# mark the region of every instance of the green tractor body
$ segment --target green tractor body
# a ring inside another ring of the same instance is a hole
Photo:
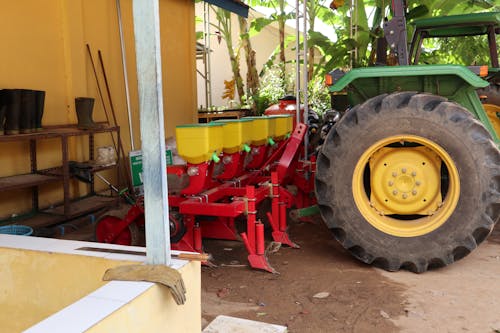
[[[489,86],[488,82],[482,79],[464,66],[456,65],[418,65],[412,66],[373,67],[354,69],[350,71],[330,88],[331,93],[347,90],[350,105],[358,105],[371,98],[386,93],[391,93],[401,91],[413,91],[424,92],[445,97],[460,104],[471,112],[492,134],[498,144],[498,138],[487,116],[476,92],[477,89]]]
[[[417,64],[423,39],[429,37],[452,37],[485,34],[489,37],[491,65],[483,79],[476,73],[479,67],[470,68],[459,65],[439,65],[385,66],[354,69],[337,79],[329,88],[334,99],[341,92],[347,92],[349,108],[328,135],[318,156],[316,183],[318,205],[324,220],[339,242],[358,259],[393,272],[402,268],[421,273],[430,268],[445,266],[464,257],[476,248],[491,232],[500,215],[500,159],[498,126],[500,105],[483,105],[480,96],[488,103],[489,96],[484,97],[479,91],[493,87],[493,92],[498,91],[499,71],[495,34],[500,33],[500,13],[481,13],[415,21],[415,33],[409,55],[409,63]]]

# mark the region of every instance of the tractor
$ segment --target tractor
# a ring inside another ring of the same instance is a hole
[[[327,79],[332,98],[332,105],[348,104],[349,108],[329,132],[318,154],[315,186],[319,209],[324,220],[336,239],[354,256],[363,262],[391,271],[405,269],[419,273],[434,268],[448,265],[468,255],[492,232],[500,212],[500,153],[498,148],[500,132],[500,96],[499,92],[500,74],[496,37],[500,32],[500,12],[492,12],[421,19],[413,21],[414,35],[408,52],[407,45],[404,1],[393,1],[393,19],[384,24],[384,33],[392,53],[398,60],[398,66],[377,66],[354,69],[348,72],[332,71]],[[491,61],[490,67],[451,65],[418,65],[422,42],[425,38],[470,36],[487,34]],[[347,104],[341,101],[343,96],[347,96]]]
[[[287,210],[294,206],[296,217],[319,212],[336,239],[359,260],[392,271],[406,269],[418,273],[453,263],[473,251],[492,231],[500,213],[499,88],[500,74],[495,36],[500,33],[500,12],[494,12],[414,20],[415,33],[408,53],[404,0],[393,1],[393,18],[384,24],[385,39],[399,65],[358,68],[345,73],[334,69],[327,80],[335,110],[327,113],[327,133],[319,149],[307,149],[309,157],[300,153],[308,127],[298,116],[282,115],[176,126],[177,150],[188,164],[166,167],[169,178],[169,214],[172,249],[203,252],[202,238],[243,240],[251,267],[275,273],[266,257],[263,219],[258,216],[265,202],[270,202],[271,209],[266,216],[275,242],[297,248],[287,233]],[[418,65],[422,40],[431,37],[454,37],[481,34],[488,35],[491,60],[491,67],[449,65]],[[96,225],[96,239],[102,242],[135,245],[139,228],[144,228],[144,208],[139,202],[132,207],[124,218],[105,216]],[[286,111],[296,102],[285,98],[277,108]],[[240,219],[245,219],[246,231],[238,232],[236,225]]]

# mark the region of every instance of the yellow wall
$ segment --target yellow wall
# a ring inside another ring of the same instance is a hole
[[[105,283],[101,279],[106,269],[130,262],[114,261],[96,257],[91,257],[4,248],[0,248],[0,299],[0,332],[16,332],[29,327],[100,287]]]
[[[118,123],[121,127],[121,136],[126,154],[131,150],[116,6],[116,0],[24,0],[20,1],[0,0],[0,40],[3,46],[0,55],[0,88],[27,88],[47,91],[43,124],[48,125],[77,123],[74,107],[74,97],[87,96],[95,98],[94,121],[105,121],[107,117],[104,111],[86,44],[90,45],[109,119],[113,120],[97,52],[101,51]],[[163,63],[163,84],[166,137],[173,136],[176,124],[195,122],[196,106],[195,38],[194,19],[194,4],[192,0],[160,0],[160,12]],[[120,0],[126,49],[135,149],[140,149],[140,137],[132,8],[132,0]],[[0,147],[2,151],[0,177],[29,171],[28,143],[2,143]],[[0,194],[0,218],[29,209],[32,200],[28,190]],[[38,145],[38,160],[39,168],[58,166],[61,160],[59,140],[43,140]],[[88,158],[86,138],[75,138],[70,141],[70,159],[84,160]],[[41,206],[46,206],[62,200],[61,186],[48,186],[41,189]],[[113,144],[109,135],[98,135],[96,139],[96,146]],[[75,196],[84,195],[87,188],[75,182],[72,187]],[[108,172],[105,176],[115,182],[114,173]],[[98,188],[105,188],[104,184],[97,182]]]
[[[19,332],[30,327],[81,298],[105,284],[101,279],[108,268],[131,263],[132,262],[111,260],[95,257],[5,248],[0,248],[0,320],[0,332]],[[191,262],[179,269],[186,286],[186,303],[180,306],[176,304],[166,287],[156,285],[91,328],[88,332],[158,332],[168,330],[172,332],[195,332],[201,329],[201,295],[200,266],[199,262]]]
[[[140,333],[145,332],[200,332],[201,326],[201,308],[200,301],[201,297],[200,278],[200,264],[193,262],[180,269],[187,290],[186,297],[186,303],[179,306],[175,302],[167,288],[157,285],[150,289],[130,303],[106,318],[87,331],[89,333],[105,333],[114,332],[127,333],[136,332]]]

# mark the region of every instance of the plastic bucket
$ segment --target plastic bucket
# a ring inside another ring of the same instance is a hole
[[[1,226],[0,229],[0,234],[20,235],[29,236],[33,233],[33,229],[31,227],[22,225],[9,225],[5,226]]]

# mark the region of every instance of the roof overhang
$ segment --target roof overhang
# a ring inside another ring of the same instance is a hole
[[[487,30],[491,27],[498,33],[498,29],[500,29],[500,12],[486,12],[482,13],[477,13],[428,18],[415,20],[412,23],[418,31],[426,31],[426,37],[455,37],[487,34],[489,30]]]
[[[243,17],[247,18],[248,16],[249,6],[240,1],[236,0],[203,0],[206,2],[224,9]]]

